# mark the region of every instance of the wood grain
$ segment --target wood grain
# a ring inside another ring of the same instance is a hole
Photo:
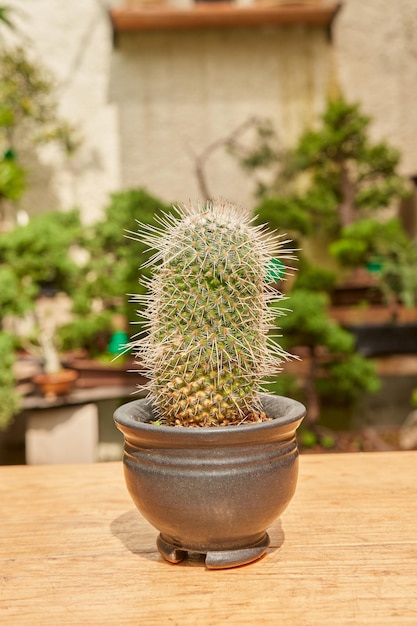
[[[256,564],[231,570],[208,571],[199,557],[175,566],[164,563],[155,549],[156,531],[136,512],[126,491],[120,463],[62,466],[0,467],[1,524],[0,543],[0,623],[8,626],[89,625],[97,626],[130,624],[153,625],[287,624],[293,626],[390,625],[417,624],[417,452],[301,456],[298,491],[288,509],[270,531],[272,545],[266,556]]]

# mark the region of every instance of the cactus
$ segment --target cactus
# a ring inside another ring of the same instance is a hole
[[[293,258],[283,237],[266,231],[265,226],[254,226],[249,214],[231,204],[222,202],[196,207],[176,207],[177,215],[165,214],[158,228],[141,225],[138,237],[156,251],[147,264],[154,266],[153,277],[147,281],[148,296],[137,296],[136,301],[145,303],[146,333],[133,338],[131,346],[149,379],[150,396],[157,414],[165,424],[181,426],[219,426],[266,419],[258,397],[264,377],[276,372],[281,362],[289,356],[268,334],[278,310],[271,311],[268,304],[283,297],[267,284],[268,265],[272,257]]]

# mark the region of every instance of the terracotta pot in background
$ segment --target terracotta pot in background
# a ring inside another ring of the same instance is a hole
[[[76,371],[67,369],[63,369],[55,373],[40,373],[34,376],[33,381],[37,385],[44,396],[49,399],[54,399],[58,396],[61,396],[70,393],[78,376]]]

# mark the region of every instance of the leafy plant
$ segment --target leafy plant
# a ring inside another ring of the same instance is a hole
[[[306,351],[305,361],[308,365],[307,375],[300,385],[308,406],[308,422],[313,425],[320,420],[322,398],[328,395],[330,389],[332,399],[342,403],[349,404],[356,401],[363,392],[375,392],[379,387],[379,381],[373,365],[363,357],[355,352],[354,340],[352,335],[331,319],[327,311],[328,299],[326,294],[296,287],[291,293],[291,314],[280,320],[280,327],[284,335],[283,346],[286,350],[292,351],[302,346]]]
[[[0,330],[0,357],[2,365],[0,368],[0,430],[6,429],[13,415],[17,413],[20,407],[20,398],[15,389],[15,378],[13,368],[15,361],[14,351],[15,347],[14,338],[10,333]]]
[[[49,319],[41,319],[38,299],[41,293],[51,294],[62,291],[68,294],[73,293],[80,281],[81,269],[79,265],[71,256],[72,248],[80,238],[81,228],[78,212],[75,210],[67,213],[53,212],[35,216],[26,226],[18,226],[7,232],[0,232],[0,324],[2,363],[0,370],[0,381],[4,392],[7,396],[2,405],[3,427],[19,407],[18,396],[15,391],[15,379],[13,371],[16,345],[24,344],[43,357],[48,368],[60,366],[55,341],[55,314]],[[31,314],[35,328],[43,322],[43,332],[37,332],[33,337],[24,337],[17,330],[17,319]],[[49,302],[49,308],[55,308]]]
[[[21,317],[33,307],[34,298],[37,293],[37,289],[30,280],[25,279],[21,280],[12,267],[3,260],[0,264],[0,308],[2,322],[8,316],[14,316]]]
[[[18,46],[11,49],[4,48],[0,54],[0,151],[3,155],[0,159],[0,218],[4,219],[5,201],[18,201],[26,190],[27,180],[25,168],[22,164],[21,155],[37,144],[53,141],[62,147],[66,154],[73,154],[81,142],[76,129],[58,116],[56,101],[53,94],[53,84],[43,67],[30,61],[23,47]],[[3,21],[9,20],[8,13],[5,8],[2,13]]]
[[[403,178],[397,174],[400,153],[385,143],[372,143],[368,137],[370,118],[361,113],[357,104],[350,104],[341,99],[330,102],[322,118],[321,129],[307,131],[301,138],[293,156],[296,170],[309,173],[311,177],[310,193],[313,189],[319,197],[321,194],[327,203],[331,197],[334,207],[334,227],[337,231],[371,212],[389,206],[394,199],[403,197],[408,190]]]
[[[330,248],[332,253],[342,265],[349,267],[374,266],[373,272],[377,279],[377,283],[386,303],[391,308],[393,320],[397,315],[397,309],[400,302],[409,308],[415,306],[417,299],[417,274],[415,270],[417,262],[417,242],[409,238],[396,218],[383,222],[371,218],[354,223],[343,229],[341,238],[332,244]]]
[[[415,297],[415,243],[410,241],[397,218],[387,220],[381,212],[408,193],[408,184],[398,173],[399,153],[385,142],[372,142],[369,136],[370,118],[363,114],[358,105],[340,99],[330,102],[316,129],[304,132],[294,148],[285,156],[275,151],[276,139],[273,134],[263,136],[254,149],[254,155],[265,154],[276,156],[261,163],[245,156],[244,167],[252,167],[260,200],[255,210],[258,223],[267,222],[271,228],[286,231],[302,250],[297,279],[290,287],[292,315],[282,319],[284,346],[288,351],[303,345],[308,354],[309,371],[301,390],[307,398],[309,420],[316,421],[320,418],[322,400],[331,392],[332,402],[339,400],[352,404],[363,391],[374,392],[379,385],[374,366],[355,352],[353,336],[330,319],[328,311],[329,297],[338,282],[343,281],[345,270],[367,265],[375,259],[381,264],[378,274],[380,288],[390,302],[399,296],[405,302],[412,303]],[[256,176],[257,169],[269,167],[271,172],[270,184],[261,187]],[[265,150],[264,142],[271,141],[271,150]]]
[[[330,101],[321,119],[321,124],[317,130],[308,130],[300,138],[295,148],[284,157],[269,161],[268,165],[276,172],[272,183],[263,189],[261,202],[256,209],[260,221],[268,221],[271,227],[286,228],[295,236],[313,236],[322,232],[334,239],[340,237],[343,228],[361,219],[379,215],[380,210],[391,205],[393,201],[405,196],[410,192],[405,179],[398,174],[399,153],[385,142],[372,143],[369,137],[370,118],[362,114],[358,105],[348,103],[342,99]],[[253,152],[257,153],[259,148],[255,145]]]
[[[86,348],[91,356],[96,356],[105,352],[114,329],[114,316],[120,314],[128,321],[137,320],[136,311],[137,306],[121,295],[137,294],[138,288],[143,293],[146,289],[138,282],[138,267],[145,264],[150,255],[144,244],[135,242],[126,235],[136,217],[145,223],[156,226],[159,213],[171,210],[168,206],[142,189],[133,189],[112,194],[101,220],[85,229],[81,241],[82,250],[87,253],[87,260],[83,268],[83,278],[72,292],[73,306],[73,320],[63,326],[59,333],[64,349]],[[139,275],[148,276],[149,270],[144,268]]]
[[[417,305],[417,241],[408,241],[402,245],[398,243],[393,243],[389,256],[383,257],[379,274],[379,285],[387,303],[392,303],[394,307],[399,302],[410,308]]]
[[[21,198],[28,186],[23,155],[37,143],[51,141],[58,142],[69,155],[76,149],[79,141],[73,128],[59,118],[53,93],[53,84],[42,67],[31,62],[22,46],[11,48],[3,46],[0,56],[0,220],[3,224],[0,230],[0,352],[3,360],[0,369],[0,424],[5,427],[19,407],[19,398],[15,391],[15,380],[13,369],[15,357],[16,337],[8,330],[15,331],[16,319],[34,309],[36,298],[42,288],[49,284],[58,289],[73,288],[77,268],[66,253],[77,226],[75,214],[56,214],[36,218],[25,227],[13,229],[6,233],[6,214],[10,205]],[[13,28],[12,9],[3,5],[0,9],[0,25]]]
[[[19,226],[8,232],[0,233],[0,263],[12,269],[17,280],[30,285],[38,292],[43,288],[50,286],[55,290],[71,293],[77,284],[80,272],[78,263],[71,257],[71,250],[81,239],[82,229],[78,209],[66,212],[47,212],[32,218],[27,225]]]

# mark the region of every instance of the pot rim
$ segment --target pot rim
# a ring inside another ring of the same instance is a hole
[[[148,435],[157,435],[169,439],[177,437],[210,441],[221,438],[228,433],[233,433],[236,437],[246,439],[261,429],[262,431],[275,430],[279,427],[290,426],[296,430],[306,414],[306,407],[298,401],[288,397],[265,393],[259,394],[265,413],[273,419],[267,421],[247,424],[210,427],[193,427],[181,426],[177,427],[166,425],[156,425],[139,419],[141,413],[144,417],[146,412],[151,416],[152,408],[151,399],[148,397],[129,402],[119,407],[114,414],[114,420],[119,429],[126,433],[126,429],[132,432],[139,431]],[[279,414],[275,416],[278,406],[280,409]]]

